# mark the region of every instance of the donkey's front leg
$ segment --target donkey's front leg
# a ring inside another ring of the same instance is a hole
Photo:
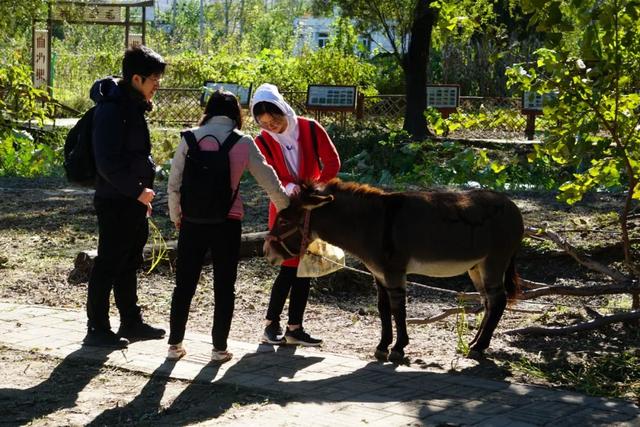
[[[388,348],[392,341],[393,337],[391,313],[389,298],[387,291],[379,280],[375,279],[376,287],[377,285],[378,301],[378,309],[381,322],[381,340],[376,348],[375,355],[376,359],[383,361],[387,361],[389,353]]]
[[[404,348],[409,342],[406,325],[406,274],[398,274],[386,275],[386,280],[387,290],[389,297],[391,312],[395,321],[396,331],[396,342],[389,355],[389,360],[395,362],[401,362],[404,358]]]

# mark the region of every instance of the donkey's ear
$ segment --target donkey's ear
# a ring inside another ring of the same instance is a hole
[[[302,202],[302,207],[309,210],[317,208],[333,201],[335,196],[329,195],[324,196],[320,195],[310,195],[304,198],[306,199]]]

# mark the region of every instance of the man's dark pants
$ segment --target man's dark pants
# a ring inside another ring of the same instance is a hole
[[[99,235],[98,252],[89,282],[87,306],[88,325],[89,329],[103,330],[110,329],[109,314],[109,298],[113,287],[115,302],[119,312],[122,325],[132,325],[142,321],[141,312],[138,305],[136,272],[142,262],[143,249],[148,237],[148,221],[146,216],[147,208],[136,199],[110,199],[95,197],[94,204],[98,219]]]

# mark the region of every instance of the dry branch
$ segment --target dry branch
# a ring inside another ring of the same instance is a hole
[[[601,318],[604,316],[601,314],[596,310],[587,306],[583,306],[584,309],[587,314],[591,317],[595,319]]]
[[[461,310],[468,314],[475,314],[483,311],[483,306],[479,305],[475,305],[477,306],[472,306],[460,308],[460,307],[451,308],[443,310],[440,314],[427,318],[420,319],[418,318],[408,318],[406,322],[409,324],[427,324],[435,322],[443,319],[452,315],[455,315],[461,312]]]
[[[553,242],[583,266],[606,275],[618,282],[622,282],[628,280],[626,276],[619,272],[608,267],[603,264],[596,261],[583,254],[565,239],[551,230],[531,227],[527,227],[524,234],[532,238],[549,240]]]
[[[520,277],[519,279],[521,287],[531,289],[535,289],[547,287],[549,286],[548,284],[540,282],[536,282],[531,280],[525,279]]]
[[[593,296],[609,294],[626,294],[636,292],[640,292],[640,283],[628,280],[623,283],[619,283],[603,285],[598,285],[582,287],[560,286],[552,286],[540,287],[527,291],[523,292],[517,296],[516,300],[528,300],[537,298],[543,296],[555,295],[576,296]],[[479,301],[480,297],[479,293],[475,292],[469,292],[467,293],[459,293],[458,298],[460,301],[467,302]]]
[[[582,331],[594,330],[613,323],[624,322],[640,319],[640,310],[636,310],[630,312],[601,317],[588,322],[581,323],[576,325],[565,327],[540,327],[536,326],[510,330],[503,332],[504,334],[511,335],[525,334],[539,336],[551,336],[566,335]]]

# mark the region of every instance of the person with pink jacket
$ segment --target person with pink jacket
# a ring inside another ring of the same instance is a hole
[[[242,199],[238,191],[240,179],[244,170],[248,170],[265,190],[271,200],[279,210],[289,205],[289,199],[274,170],[266,161],[251,137],[240,133],[242,118],[240,106],[236,97],[230,92],[217,90],[210,97],[198,127],[185,132],[172,161],[168,188],[170,217],[179,231],[176,271],[176,284],[173,292],[171,305],[168,359],[177,360],[186,354],[183,343],[190,305],[196,289],[206,251],[211,250],[213,267],[214,309],[212,332],[212,361],[224,362],[230,360],[233,355],[226,349],[234,308],[236,279],[241,237],[241,222],[244,214]],[[220,220],[208,220],[193,215],[207,210],[209,206],[197,206],[198,202],[207,198],[198,193],[198,197],[185,198],[185,184],[183,180],[189,173],[188,157],[197,155],[189,146],[198,143],[197,152],[214,151],[218,150],[227,152],[229,175],[230,188],[215,188],[215,183],[206,185],[197,191],[218,191],[230,199],[228,213]]]

